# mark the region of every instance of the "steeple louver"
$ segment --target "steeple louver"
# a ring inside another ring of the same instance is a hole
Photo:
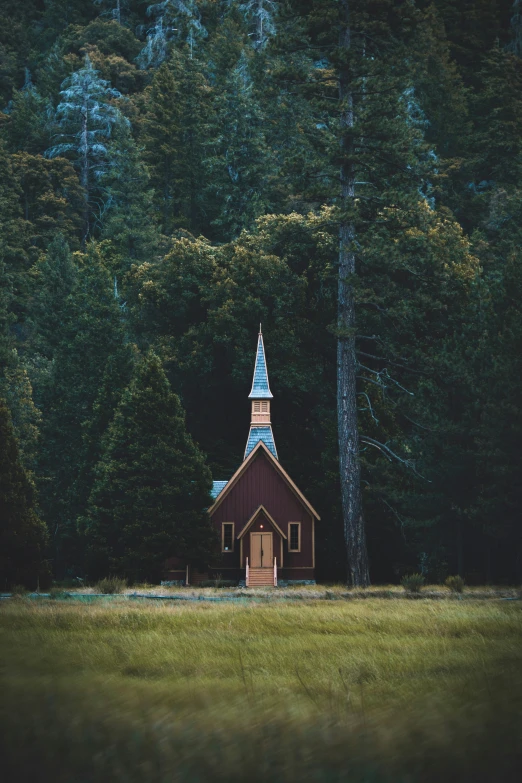
[[[252,408],[250,429],[244,456],[244,460],[261,440],[273,455],[278,459],[271,425],[270,412],[270,401],[273,397],[269,385],[262,333],[260,324],[252,388],[248,398],[252,400]]]

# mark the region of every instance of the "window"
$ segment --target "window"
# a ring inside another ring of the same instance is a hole
[[[267,401],[263,401],[261,404],[261,412],[265,412],[264,413],[268,412],[268,403]]]
[[[222,552],[234,552],[234,523],[227,523],[222,523]]]
[[[289,523],[289,551],[300,552],[301,544],[301,535],[300,533],[301,523]]]
[[[259,401],[255,401],[254,404],[254,412],[260,412],[261,407],[261,403]]]

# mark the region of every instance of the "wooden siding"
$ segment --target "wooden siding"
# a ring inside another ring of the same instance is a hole
[[[212,515],[213,521],[221,535],[221,523],[234,521],[236,538],[258,507],[263,505],[287,537],[289,533],[288,526],[290,522],[301,522],[301,552],[288,552],[288,542],[283,540],[283,567],[291,569],[298,568],[312,569],[314,565],[313,519],[310,513],[264,454],[260,451]],[[221,553],[220,566],[225,570],[238,568],[244,565],[240,560],[240,548],[237,544],[233,553]],[[274,552],[280,565],[280,538],[274,530]],[[245,557],[249,548],[249,537],[247,533],[243,545]],[[259,524],[266,524],[257,520],[251,531],[259,530]],[[313,578],[312,571],[308,578]]]

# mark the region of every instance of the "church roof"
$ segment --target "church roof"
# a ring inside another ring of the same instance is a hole
[[[269,399],[273,398],[269,385],[262,333],[260,329],[259,334],[252,388],[248,399]]]
[[[227,485],[228,481],[224,481],[218,480],[220,481],[213,481],[213,485],[212,489],[210,493],[212,498],[215,500],[224,488]]]
[[[265,445],[262,441],[259,440],[248,456],[242,463],[235,473],[227,483],[225,488],[220,493],[212,506],[207,511],[211,515],[215,512],[245,472],[250,464],[256,457],[259,453],[263,453],[282,477],[289,487],[300,500],[310,513],[318,520],[320,519],[318,514],[295,484],[269,449]]]
[[[251,426],[245,451],[244,459],[246,459],[252,450],[254,449],[258,442],[262,441],[276,459],[278,459],[276,448],[271,425],[261,425],[259,426]]]

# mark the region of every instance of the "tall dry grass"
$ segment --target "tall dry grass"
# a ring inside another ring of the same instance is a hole
[[[519,602],[399,601],[369,598],[363,602],[303,601],[292,603],[155,605],[116,602],[91,604],[15,601],[0,606],[1,714],[2,763],[13,781],[84,783],[107,781],[185,783],[260,781],[371,782],[518,781],[522,768],[522,614]]]

